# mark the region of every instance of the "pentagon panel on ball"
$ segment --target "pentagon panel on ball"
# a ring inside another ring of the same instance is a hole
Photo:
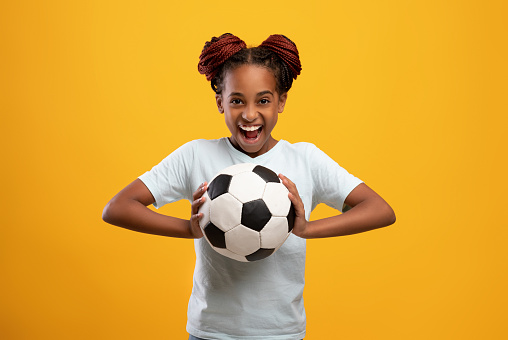
[[[213,249],[222,255],[238,261],[247,262],[261,260],[269,256],[281,247],[292,231],[294,220],[294,208],[288,197],[288,191],[275,172],[263,166],[249,163],[241,163],[229,167],[219,172],[209,183],[207,191],[204,195],[205,201],[198,211],[204,214],[200,221],[200,226],[207,241]]]

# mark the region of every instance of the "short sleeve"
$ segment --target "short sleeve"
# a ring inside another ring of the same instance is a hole
[[[340,165],[317,147],[313,145],[309,151],[308,160],[309,158],[312,170],[313,186],[313,208],[319,204],[323,203],[342,212],[343,205],[345,200],[351,191],[363,182],[340,166]]]
[[[155,200],[154,207],[159,208],[168,203],[174,202],[182,199],[186,199],[190,200],[192,196],[192,192],[189,186],[189,179],[192,170],[195,157],[194,147],[194,143],[190,142],[178,148],[150,170],[138,177],[147,187],[152,194]]]

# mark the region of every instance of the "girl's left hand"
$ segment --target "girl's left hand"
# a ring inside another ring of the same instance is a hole
[[[299,194],[295,184],[285,176],[279,173],[279,177],[289,191],[288,196],[292,203],[295,209],[295,219],[294,226],[292,231],[295,235],[300,237],[305,238],[305,232],[308,225],[308,222],[305,217],[305,210],[303,202]]]
[[[191,206],[190,230],[190,234],[191,234],[193,238],[199,238],[203,237],[203,233],[199,224],[199,220],[203,217],[203,213],[199,213],[199,209],[204,202],[205,198],[203,196],[207,189],[207,182],[203,182],[199,187],[193,194],[193,202]]]

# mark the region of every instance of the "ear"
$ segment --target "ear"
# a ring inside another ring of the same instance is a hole
[[[221,94],[216,94],[215,97],[216,102],[218,109],[218,111],[222,114],[224,113],[224,109],[223,105],[222,96]]]
[[[284,110],[287,98],[287,92],[279,96],[278,109],[278,113],[282,113]]]

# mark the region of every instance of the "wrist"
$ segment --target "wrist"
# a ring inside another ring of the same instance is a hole
[[[301,238],[306,239],[310,238],[309,231],[309,227],[311,223],[312,222],[306,221],[305,222],[298,226],[295,225],[292,232],[293,232],[293,234]]]
[[[200,225],[199,227],[199,222],[197,223],[193,223],[192,220],[189,220],[188,222],[189,238],[198,239],[203,237],[203,235]]]

